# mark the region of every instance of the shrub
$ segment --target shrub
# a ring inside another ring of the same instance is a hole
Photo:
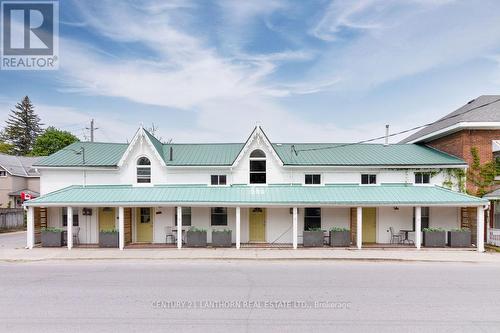
[[[100,230],[100,233],[118,233],[118,230],[116,229],[107,229],[103,230]]]
[[[45,227],[40,229],[42,230],[40,231],[51,232],[60,232],[64,231],[60,228],[50,227]]]
[[[424,228],[423,231],[428,232],[441,232],[445,231],[445,229],[438,227],[427,227],[429,228]]]
[[[315,228],[311,227],[306,230],[307,231],[324,231],[320,228],[314,227]]]
[[[198,228],[193,226],[189,228],[188,231],[191,232],[206,232],[206,229],[202,228]]]
[[[212,232],[217,233],[231,233],[231,229],[227,229],[225,228],[223,229],[212,229]]]
[[[350,231],[350,229],[345,227],[339,227],[335,226],[331,228],[330,229],[329,231],[335,232],[339,232]]]

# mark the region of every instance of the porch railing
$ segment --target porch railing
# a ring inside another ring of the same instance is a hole
[[[489,228],[489,234],[488,243],[492,245],[499,246],[500,246],[500,229],[495,229],[491,228],[490,230]]]

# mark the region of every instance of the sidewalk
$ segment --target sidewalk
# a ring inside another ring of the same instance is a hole
[[[16,249],[0,249],[0,261],[15,262],[22,262],[56,260],[128,260],[132,259],[157,260],[176,260],[180,259],[195,260],[201,259],[216,260],[344,260],[367,261],[397,261],[420,262],[458,262],[481,263],[500,263],[500,253],[491,252],[479,253],[473,250],[449,249],[362,249],[364,250],[323,248],[317,249],[291,249],[247,248],[237,249],[233,248],[219,249],[210,248],[198,249],[186,248],[180,249],[127,249],[123,251],[116,249],[80,248],[69,250],[65,248],[35,248],[31,250],[20,248]]]

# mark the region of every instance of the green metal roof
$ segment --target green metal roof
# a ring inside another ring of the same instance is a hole
[[[467,164],[462,160],[450,155],[428,147],[414,144],[392,144],[388,145],[378,144],[360,144],[322,143],[304,144],[298,143],[290,144],[275,144],[273,145],[278,154],[285,164],[294,165],[337,165],[342,166],[371,165],[444,165],[453,164],[462,165]],[[293,145],[297,154],[293,152],[292,145]]]
[[[394,166],[417,165],[466,165],[464,161],[460,159],[428,147],[414,144],[394,144],[386,146],[379,144],[355,144],[349,145],[341,144],[288,144],[272,144],[278,155],[285,165],[332,166],[382,166],[387,165]],[[151,140],[154,146],[167,165],[174,166],[230,166],[235,160],[244,145],[243,143],[199,144],[162,144],[152,136]],[[85,150],[86,166],[116,166],[128,146],[127,144],[113,143],[101,143],[77,142],[68,147],[40,160],[36,165],[53,167],[64,166],[82,166],[82,156],[74,153],[83,146]],[[292,145],[298,152],[297,156],[292,149]],[[171,146],[173,154],[170,161],[170,150]],[[322,149],[326,147],[337,147],[330,149]]]
[[[106,143],[84,142],[75,142],[67,147],[49,156],[43,158],[36,163],[35,166],[66,167],[72,167],[83,166],[83,154],[77,154],[83,146],[85,153],[85,166],[102,167],[106,167],[117,166],[120,159],[128,147],[128,144],[116,143]]]
[[[244,144],[240,143],[224,143],[222,144],[165,144],[163,149],[165,160],[167,165],[178,166],[227,166],[232,164],[243,147]],[[170,147],[172,147],[173,156],[172,161],[170,161]]]
[[[395,185],[365,186],[357,185],[317,186],[285,185],[263,186],[235,186],[219,187],[203,185],[162,185],[143,187],[127,185],[105,185],[71,186],[42,196],[26,202],[26,206],[73,205],[96,205],[100,206],[129,205],[201,204],[228,205],[333,205],[341,206],[354,205],[462,205],[466,206],[486,204],[487,200],[471,196],[435,186]]]

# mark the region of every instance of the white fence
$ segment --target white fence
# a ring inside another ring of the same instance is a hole
[[[500,246],[500,229],[496,229],[490,228],[489,231],[488,243],[496,246]]]
[[[5,208],[0,210],[0,230],[15,229],[22,228],[24,225],[24,213],[22,208],[16,209],[18,208]]]

